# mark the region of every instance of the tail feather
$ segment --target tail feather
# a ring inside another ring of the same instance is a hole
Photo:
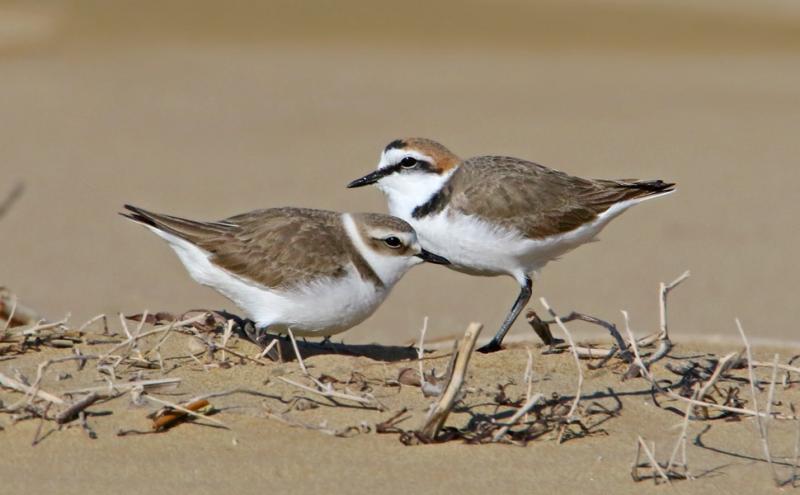
[[[625,201],[639,199],[645,199],[662,195],[667,194],[674,191],[677,184],[660,180],[650,180],[622,179],[620,180],[614,180],[602,181],[606,187],[605,191],[610,195],[615,197],[614,202]]]
[[[675,190],[676,183],[670,183],[659,179],[657,180],[647,180],[625,181],[620,181],[619,184],[621,187],[639,190],[650,193],[658,193],[671,192]]]
[[[120,212],[120,215],[133,221],[155,229],[169,233],[196,244],[201,238],[206,238],[212,235],[223,235],[233,226],[215,222],[199,222],[169,215],[154,213],[132,205],[127,204],[123,206],[129,212]]]

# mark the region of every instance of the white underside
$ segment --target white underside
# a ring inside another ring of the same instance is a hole
[[[491,276],[506,274],[513,277],[522,284],[525,276],[539,270],[549,262],[585,243],[590,242],[610,221],[635,204],[661,195],[626,201],[614,205],[590,223],[568,232],[540,239],[527,239],[518,231],[494,225],[475,216],[461,214],[446,208],[438,214],[417,219],[411,216],[412,208],[389,197],[390,212],[408,221],[416,230],[424,248],[447,258],[451,263],[450,268],[470,274]]]
[[[152,231],[167,241],[178,256],[193,279],[199,283],[214,288],[246,312],[259,328],[267,327],[271,331],[284,334],[289,327],[295,335],[325,336],[342,332],[363,321],[372,314],[385,298],[391,286],[379,288],[369,281],[364,281],[353,264],[347,267],[347,274],[343,277],[318,279],[311,283],[285,290],[274,290],[243,279],[211,263],[207,252],[187,241],[163,231],[150,227]]]

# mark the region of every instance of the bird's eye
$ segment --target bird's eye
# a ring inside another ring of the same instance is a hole
[[[383,240],[386,245],[391,248],[394,249],[401,248],[402,244],[401,240],[397,237],[393,236],[389,236],[391,237],[388,237]]]
[[[400,167],[408,169],[413,168],[417,166],[419,162],[418,161],[418,160],[412,157],[408,156],[408,157],[403,158],[400,163]]]

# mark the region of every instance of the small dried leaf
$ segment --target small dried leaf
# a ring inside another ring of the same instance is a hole
[[[183,411],[177,410],[167,407],[157,412],[152,427],[153,431],[160,431],[170,428],[186,418],[187,414]],[[206,414],[212,410],[213,406],[205,399],[201,399],[190,403],[184,406],[188,410],[202,414]]]

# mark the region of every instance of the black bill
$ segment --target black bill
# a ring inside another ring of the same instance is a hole
[[[425,261],[436,264],[449,265],[450,261],[443,257],[432,253],[428,251],[423,249],[419,254],[415,255]]]
[[[358,179],[354,180],[347,185],[347,188],[353,188],[360,187],[376,183],[382,178],[387,175],[393,172],[393,170],[388,170],[385,168],[383,168],[370,173]]]

